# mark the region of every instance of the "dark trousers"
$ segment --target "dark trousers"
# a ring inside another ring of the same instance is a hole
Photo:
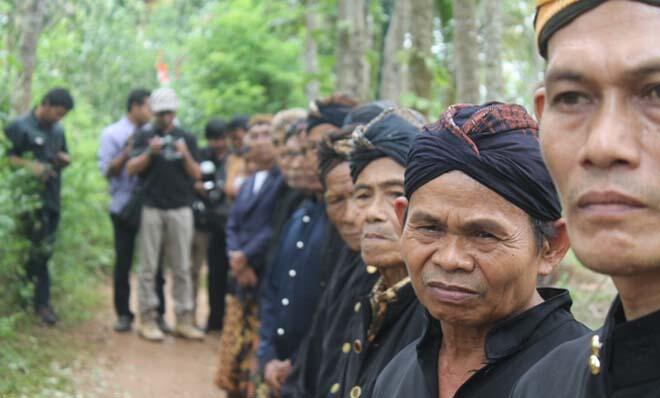
[[[210,237],[207,262],[208,266],[208,298],[210,311],[207,326],[208,330],[221,330],[222,328],[225,311],[225,297],[227,289],[227,280],[229,264],[226,252],[226,239],[224,230],[218,229],[210,233]]]
[[[41,209],[27,219],[28,237],[31,243],[28,260],[26,266],[26,276],[34,285],[34,306],[37,311],[41,308],[50,306],[50,278],[48,266],[48,262],[52,256],[56,237],[56,233],[60,218],[60,212],[45,209]]]
[[[130,309],[130,273],[134,256],[136,238],[138,231],[138,227],[131,226],[121,221],[117,215],[111,213],[111,217],[114,233],[115,263],[114,272],[114,302],[115,310],[118,316],[128,316],[132,319],[134,316]],[[165,305],[164,288],[165,280],[163,274],[162,254],[156,278],[156,291],[160,303],[158,309],[159,314],[163,315],[165,311]]]

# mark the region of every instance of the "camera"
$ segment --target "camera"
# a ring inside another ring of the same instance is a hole
[[[213,227],[214,225],[223,226],[228,214],[228,210],[229,206],[224,193],[225,183],[224,177],[221,172],[216,166],[214,162],[206,160],[200,163],[200,169],[202,177],[202,186],[205,194],[203,198],[198,198],[193,204],[193,208],[196,226],[203,228]]]
[[[166,135],[162,140],[163,145],[161,153],[163,158],[169,161],[178,160],[182,158],[182,155],[177,151],[175,147],[175,143],[182,138],[175,138],[170,135]]]

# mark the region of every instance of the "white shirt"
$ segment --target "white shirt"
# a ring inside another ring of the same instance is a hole
[[[265,171],[260,171],[256,172],[255,177],[253,189],[253,194],[258,194],[262,187],[268,176],[269,172],[268,170],[263,170]]]

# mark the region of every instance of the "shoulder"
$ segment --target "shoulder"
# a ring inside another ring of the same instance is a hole
[[[374,397],[384,398],[406,396],[406,392],[414,391],[416,386],[423,385],[423,375],[417,360],[417,345],[419,340],[415,340],[404,348],[397,354],[393,358],[380,373],[377,379],[374,391]]]
[[[545,356],[525,373],[515,387],[511,397],[520,398],[524,397],[535,398],[569,396],[571,392],[588,371],[588,362],[590,350],[591,333],[564,343],[560,345]]]

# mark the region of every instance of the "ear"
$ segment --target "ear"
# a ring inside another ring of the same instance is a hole
[[[563,218],[556,221],[554,225],[556,232],[553,238],[544,242],[540,253],[541,261],[538,271],[538,275],[545,276],[551,274],[564,258],[570,247],[570,243],[567,231],[565,220]]]
[[[401,231],[404,229],[406,220],[408,206],[408,202],[407,198],[403,197],[398,197],[394,202],[394,209],[400,225]]]
[[[540,123],[544,109],[546,101],[546,90],[544,85],[535,90],[534,95],[534,107],[536,118]]]

